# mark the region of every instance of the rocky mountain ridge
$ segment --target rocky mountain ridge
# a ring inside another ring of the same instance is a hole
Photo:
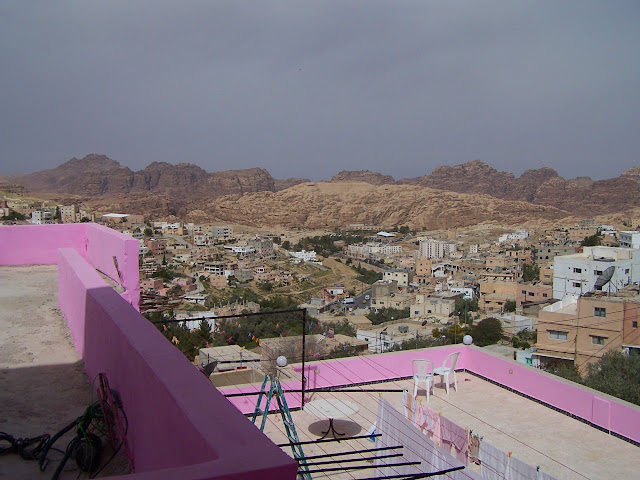
[[[573,215],[590,217],[624,211],[640,206],[640,167],[634,167],[616,178],[594,181],[589,176],[566,180],[550,167],[528,170],[518,177],[511,173],[498,171],[484,162],[477,160],[454,166],[439,166],[431,173],[418,178],[395,180],[391,176],[369,171],[341,171],[328,182],[311,183],[308,179],[274,179],[267,170],[260,168],[222,171],[210,173],[194,164],[155,162],[136,172],[103,155],[91,154],[81,159],[74,158],[53,169],[24,175],[13,175],[0,178],[6,184],[18,185],[30,192],[75,195],[94,200],[96,204],[111,204],[113,209],[118,205],[131,211],[143,205],[160,214],[182,215],[200,211],[199,216],[213,217],[206,209],[218,205],[223,212],[230,203],[244,204],[242,197],[250,195],[248,202],[255,203],[268,199],[255,194],[272,194],[284,191],[300,196],[297,200],[289,196],[285,203],[276,199],[271,208],[282,209],[282,216],[294,210],[301,203],[314,215],[319,210],[325,218],[331,216],[331,209],[342,212],[360,208],[357,204],[350,207],[341,204],[345,201],[373,207],[366,199],[331,193],[329,204],[325,204],[326,190],[318,185],[331,185],[337,189],[350,189],[357,182],[379,187],[396,187],[389,190],[383,189],[374,196],[382,203],[404,211],[391,196],[396,195],[413,205],[413,199],[405,197],[405,191],[427,202],[439,191],[441,197],[447,192],[479,196],[477,200],[484,205],[487,198],[531,204],[531,213],[542,211],[534,207],[547,207]],[[386,217],[378,213],[372,214],[372,222],[382,224],[381,218],[392,218],[396,216],[389,210]],[[497,217],[502,216],[502,208],[512,210],[491,200],[489,204],[498,210]],[[302,185],[314,185],[318,193],[312,197],[304,194],[312,187]],[[475,212],[472,203],[459,204]],[[428,189],[431,193],[423,195],[420,189]],[[385,199],[381,192],[387,192],[390,197]],[[308,222],[324,223],[317,219]]]

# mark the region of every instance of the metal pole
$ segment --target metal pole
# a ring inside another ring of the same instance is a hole
[[[302,336],[302,369],[301,388],[302,392],[301,403],[301,409],[304,410],[305,400],[305,393],[306,381],[305,368],[306,346],[306,310],[304,308],[302,318],[303,329]]]

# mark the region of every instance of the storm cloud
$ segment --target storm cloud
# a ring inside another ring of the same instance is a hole
[[[479,158],[500,170],[521,174],[527,169],[551,166],[567,179],[585,175],[597,179],[612,177],[637,164],[640,150],[640,3],[633,1],[603,2],[587,0],[545,1],[261,1],[108,1],[5,2],[0,5],[0,174],[25,173],[45,169],[91,152],[105,154],[136,171],[154,161],[195,163],[208,171],[264,167],[276,178],[307,177],[315,180],[328,179],[340,170],[373,170],[398,178],[422,176],[442,164],[454,165]]]

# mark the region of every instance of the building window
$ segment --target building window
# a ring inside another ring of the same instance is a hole
[[[573,272],[576,273],[582,273],[582,269],[580,268],[573,268]]]
[[[535,292],[529,292],[528,295],[531,296],[535,296]]]
[[[593,345],[604,345],[606,337],[596,336],[591,336],[591,341]]]
[[[522,294],[526,294],[526,290],[522,290],[521,292]]]
[[[542,296],[543,298],[547,298],[548,296],[548,294],[547,293],[543,293]]]
[[[549,339],[567,340],[567,338],[568,332],[550,330],[549,333]]]
[[[581,286],[581,282],[573,282],[573,287],[580,288]]]
[[[638,322],[636,321],[632,321],[632,328],[637,328],[638,326]]]
[[[625,269],[625,274],[629,274],[630,269],[629,271],[629,269]]]
[[[594,270],[594,275],[602,275],[602,271],[600,270]]]
[[[594,307],[594,316],[599,317],[606,317],[606,308],[600,307]]]

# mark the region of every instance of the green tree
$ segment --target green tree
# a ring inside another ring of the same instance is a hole
[[[572,363],[561,361],[556,361],[550,363],[544,368],[547,372],[577,383],[583,383],[583,379],[574,363]]]
[[[54,219],[57,220],[61,220],[61,213],[59,205],[58,207],[57,205],[55,211],[54,215]]]
[[[581,242],[581,246],[597,246],[601,245],[601,237],[598,233],[594,235],[585,237]]]
[[[535,263],[533,264],[527,264],[523,265],[523,281],[528,282],[535,281],[539,281],[540,271],[540,267]]]
[[[2,216],[1,220],[24,220],[26,219],[25,215],[10,209],[8,215]]]
[[[409,308],[402,309],[388,308],[384,308],[377,311],[372,311],[365,316],[371,321],[373,325],[375,325],[389,321],[393,320],[397,320],[410,317],[410,313]]]
[[[326,333],[330,329],[334,329],[334,334],[341,334],[349,336],[356,336],[356,330],[352,324],[345,318],[341,321],[331,322],[322,322]]]
[[[479,323],[473,326],[471,333],[475,344],[479,346],[484,346],[497,343],[503,337],[503,329],[500,320],[490,317],[480,321]]]
[[[282,242],[282,248],[286,250],[290,250],[291,246],[291,244],[289,240],[286,240]]]
[[[626,355],[620,351],[610,350],[601,357],[599,361],[593,364],[589,364],[584,384],[589,387],[614,396],[635,404],[640,405],[640,355]]]
[[[509,312],[515,312],[516,310],[516,301],[514,300],[507,300],[504,305],[504,311]]]

